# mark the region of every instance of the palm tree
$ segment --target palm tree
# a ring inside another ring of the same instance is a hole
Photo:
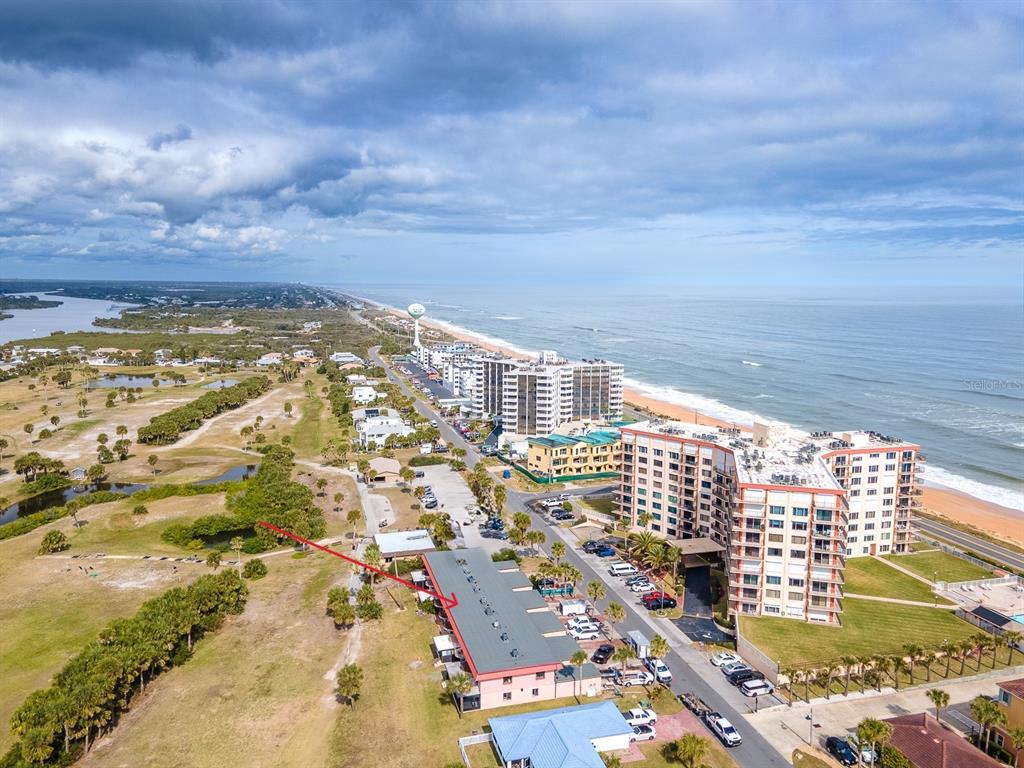
[[[708,738],[692,733],[685,733],[678,739],[668,744],[665,749],[667,757],[674,762],[678,762],[685,768],[708,768],[704,760],[710,749],[710,744]]]
[[[858,657],[851,655],[846,655],[841,657],[840,661],[844,668],[845,676],[845,682],[844,695],[848,695],[850,686],[851,676],[854,667],[860,663]]]
[[[1016,753],[1014,765],[1014,768],[1020,768],[1020,762],[1022,754],[1024,754],[1024,728],[1016,728],[1008,732],[1008,735],[1014,747]]]
[[[578,700],[577,684],[577,680],[582,681],[582,666],[588,659],[586,652],[581,649],[573,653],[570,658],[570,662],[574,668],[574,673],[579,673],[574,675],[574,694]]]
[[[827,701],[830,698],[831,692],[831,683],[835,675],[839,668],[836,664],[830,662],[818,671],[818,678],[819,682],[823,681],[824,683],[825,697]]]
[[[909,667],[910,683],[913,684],[914,680],[914,667],[923,653],[923,650],[920,646],[912,644],[907,644],[903,646],[903,652],[905,659],[908,663]]]
[[[946,664],[944,674],[944,679],[948,679],[952,660],[957,651],[957,643],[948,640],[944,640],[940,647],[940,651],[944,654]]]
[[[550,554],[554,559],[557,566],[561,558],[565,555],[566,549],[565,544],[560,541],[554,541],[550,548]]]
[[[497,483],[494,488],[492,496],[496,514],[500,517],[507,499],[507,490],[504,485]]]
[[[971,702],[971,717],[981,726],[985,741],[984,750],[988,753],[991,729],[996,726],[1005,726],[1007,720],[1005,710],[993,700],[983,696],[978,696]]]
[[[893,663],[891,657],[880,655],[873,658],[873,669],[877,674],[877,691],[880,692],[882,683],[886,674],[889,674]]]
[[[866,655],[858,657],[859,673],[859,678],[861,689],[861,693],[864,693],[868,675],[869,672],[872,671],[870,666],[874,659],[869,655]]]
[[[890,740],[892,733],[892,726],[889,724],[874,718],[866,718],[859,723],[856,730],[856,733],[859,743],[870,745],[875,754],[880,754],[884,745]]]
[[[927,696],[933,705],[935,706],[937,722],[941,722],[940,718],[941,710],[948,706],[950,699],[949,693],[941,689],[934,688],[927,691]]]
[[[463,712],[463,698],[472,688],[472,680],[469,675],[464,672],[459,672],[448,678],[447,687],[455,702],[460,719],[462,718]]]
[[[659,634],[655,634],[650,643],[649,650],[649,654],[655,658],[663,658],[669,651],[669,646],[666,639]]]
[[[629,551],[632,557],[638,557],[642,561],[649,554],[662,546],[661,541],[654,533],[645,530],[632,537],[632,542],[630,546]]]
[[[242,537],[236,536],[231,538],[230,543],[230,547],[236,554],[236,560],[239,573],[241,573],[242,566],[241,559],[241,551],[244,544]]]
[[[1004,635],[996,635],[989,640],[989,646],[992,651],[992,669],[994,670],[997,660],[998,650],[1003,647],[1006,647],[1008,643]]]
[[[1008,631],[1003,634],[1004,639],[1006,640],[1009,651],[1007,661],[1007,666],[1011,665],[1013,657],[1014,651],[1018,650],[1024,638],[1024,633],[1013,631]]]
[[[957,650],[957,655],[960,662],[959,676],[963,676],[965,671],[966,661],[968,657],[974,650],[974,645],[972,641],[968,639],[964,639],[958,643]]]
[[[903,656],[896,656],[893,660],[893,676],[895,683],[896,690],[900,691],[900,684],[899,679],[901,674],[905,672],[909,675],[912,682],[913,678],[913,666]]]
[[[617,624],[624,620],[625,616],[625,610],[623,606],[615,601],[607,605],[606,614],[608,621],[613,624]]]
[[[596,601],[604,597],[606,593],[603,584],[599,581],[590,581],[587,586],[587,594],[591,601],[596,605]]]
[[[363,675],[361,668],[354,664],[348,664],[339,670],[336,677],[338,695],[342,696],[349,704],[351,708],[354,706],[355,699],[358,697]]]
[[[621,670],[624,671],[627,663],[635,657],[635,651],[629,646],[623,645],[616,649],[612,657],[613,661],[621,665]]]

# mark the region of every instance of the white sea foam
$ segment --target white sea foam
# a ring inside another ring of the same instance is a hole
[[[924,479],[926,485],[939,486],[960,492],[983,500],[1019,511],[1024,512],[1024,490],[1016,490],[994,486],[959,476],[929,462],[925,466]]]
[[[518,321],[524,319],[523,317],[517,316],[504,315],[500,315],[493,318],[497,320],[508,321]]]
[[[761,393],[754,397],[754,399],[774,399],[774,396],[769,394]]]
[[[671,387],[654,385],[626,377],[624,381],[625,386],[635,390],[644,396],[670,404],[694,410],[717,419],[746,424],[751,424],[755,421],[765,422],[771,420],[752,412],[738,409],[711,398],[696,394],[683,392]]]
[[[741,360],[741,364],[754,367],[761,367],[762,365],[763,364],[757,362],[745,360]]]
[[[644,396],[670,404],[694,410],[717,419],[743,424],[751,424],[755,421],[763,422],[774,421],[750,411],[741,410],[704,396],[680,391],[671,387],[654,385],[626,377],[623,384]],[[963,493],[988,502],[1024,512],[1024,491],[999,487],[962,477],[928,462],[925,472],[925,484],[939,486]],[[508,349],[518,354],[535,357],[539,352],[520,347],[504,339],[490,336],[435,318],[430,318],[430,322],[439,326],[455,335],[465,336],[483,343]],[[363,299],[366,303],[390,310],[403,311],[378,301]],[[795,432],[800,433],[798,429],[790,427]]]

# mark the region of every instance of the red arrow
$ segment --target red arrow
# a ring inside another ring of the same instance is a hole
[[[411,582],[393,575],[388,572],[309,540],[264,521],[259,521],[259,525],[280,535],[288,537],[294,540],[322,551],[398,582],[406,586],[439,600],[446,609],[454,608],[458,604],[458,600],[454,592],[448,597],[418,586]]]

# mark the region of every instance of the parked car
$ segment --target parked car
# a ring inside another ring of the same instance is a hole
[[[599,630],[596,628],[589,628],[571,628],[569,631],[570,636],[577,640],[589,640],[596,639],[599,635]]]
[[[618,683],[624,687],[630,687],[640,685],[648,685],[654,682],[654,676],[645,670],[639,669],[631,669],[619,674],[617,679]]]
[[[730,652],[721,652],[712,656],[710,660],[711,664],[717,667],[732,663],[742,663],[742,659],[737,654]]]
[[[717,735],[724,744],[728,747],[738,746],[742,743],[742,739],[739,733],[729,721],[716,712],[708,714],[706,720],[713,733]]]
[[[771,695],[774,691],[774,687],[769,681],[761,679],[753,679],[742,683],[740,686],[741,693],[745,696],[750,697],[754,697],[762,695]]]
[[[649,725],[638,725],[633,728],[633,733],[630,737],[630,742],[652,740],[657,736],[655,728]]]
[[[611,667],[606,667],[599,670],[600,677],[604,680],[616,680],[619,675],[619,670]]]
[[[614,646],[606,643],[599,646],[590,659],[597,664],[605,664],[612,656],[614,652]]]
[[[423,503],[424,508],[430,510],[428,509],[433,509],[437,508],[438,504],[435,498],[431,500]]]
[[[554,512],[551,516],[554,520],[561,521],[567,521],[575,519],[575,515],[570,512],[562,511],[560,512]]]
[[[588,540],[581,546],[584,552],[592,553],[597,550],[605,546],[602,542],[595,540]]]
[[[415,473],[415,477],[417,478],[421,478],[425,477],[425,472],[421,470],[416,470]]]
[[[859,758],[857,753],[845,739],[835,736],[831,736],[826,739],[826,751],[836,759],[841,765],[848,766],[853,766],[857,765]]]
[[[654,725],[657,721],[657,715],[652,709],[639,707],[627,711],[624,715],[627,724],[631,726],[648,725]]]
[[[599,628],[599,623],[590,616],[584,614],[573,616],[568,622],[569,628],[592,625]],[[553,587],[553,582],[549,585]]]
[[[634,576],[627,579],[625,581],[626,586],[632,586],[639,583],[650,583],[649,577],[644,574],[639,574],[641,575]]]
[[[638,594],[651,593],[657,591],[655,586],[649,582],[635,584],[631,588],[630,586],[631,591]]]
[[[870,765],[876,765],[879,761],[879,756],[874,748],[868,744],[861,745],[858,738],[855,733],[850,733],[846,739],[849,745],[860,754],[861,761]]]
[[[643,605],[649,610],[659,610],[675,608],[677,607],[677,602],[674,598],[662,595],[661,597],[658,597],[651,600],[643,599]],[[649,594],[644,596],[644,598],[652,596]]]
[[[594,553],[597,556],[603,558],[607,557],[611,557],[615,555],[615,551],[612,547],[605,545],[595,550]]]
[[[764,676],[761,672],[750,669],[738,670],[729,675],[727,678],[731,684],[738,686],[746,682],[754,680],[763,680]]]
[[[736,671],[743,669],[752,669],[744,662],[739,661],[721,665],[720,668],[723,674],[727,676]]]
[[[671,672],[667,666],[661,659],[653,657],[647,657],[644,661],[645,666],[653,674],[656,681],[665,685],[669,685],[672,680],[672,676]]]

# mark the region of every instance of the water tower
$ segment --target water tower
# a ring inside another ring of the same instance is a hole
[[[419,320],[425,313],[425,307],[419,303],[412,303],[407,309],[408,313],[414,320],[414,347],[418,349],[421,347],[420,336],[420,325]]]

